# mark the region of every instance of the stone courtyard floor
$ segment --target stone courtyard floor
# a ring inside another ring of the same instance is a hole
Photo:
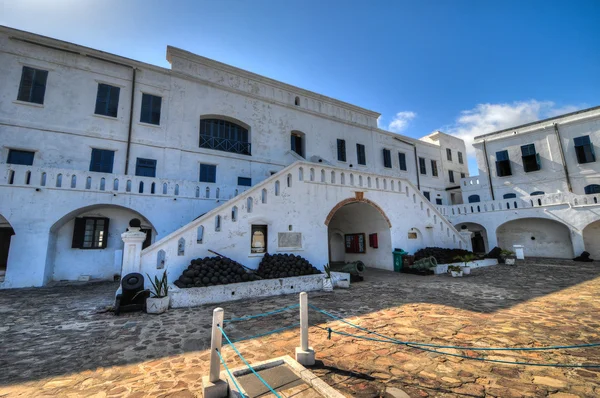
[[[201,397],[201,376],[208,374],[211,317],[214,306],[172,310],[159,316],[136,313],[118,316],[97,311],[111,304],[117,283],[97,283],[88,285],[0,291],[0,396],[39,397]],[[566,261],[535,260],[512,267],[502,265],[473,270],[471,276],[460,279],[444,275],[428,277],[393,273],[369,269],[365,275],[365,282],[354,284],[347,290],[338,289],[332,293],[308,293],[310,303],[362,326],[399,339],[431,343],[482,346],[530,346],[580,344],[600,341],[600,263],[583,264]],[[583,369],[504,365],[441,355],[403,346],[369,341],[333,334],[329,341],[325,330],[310,327],[310,343],[317,353],[318,364],[311,369],[326,382],[349,397],[386,397],[396,387],[410,397],[600,397],[600,368]],[[490,359],[547,363],[600,363],[600,347],[567,351],[487,352],[445,350],[473,357],[484,355]],[[235,344],[250,362],[293,353],[299,344],[298,329],[294,328],[280,333]],[[227,324],[225,330],[231,338],[240,339],[299,322],[295,310],[268,317]],[[297,295],[224,303],[225,319],[269,311],[297,303]],[[327,318],[311,310],[310,323],[361,335],[365,333],[336,322],[325,325]],[[230,368],[242,365],[230,347],[222,352]]]

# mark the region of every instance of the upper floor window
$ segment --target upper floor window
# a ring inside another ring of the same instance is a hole
[[[505,199],[516,198],[516,194],[514,193],[508,193],[503,195],[503,199]]]
[[[462,164],[464,163],[463,159],[463,155],[462,152],[458,151],[460,152],[457,152],[458,157],[458,161],[461,165]]]
[[[420,174],[426,175],[426,163],[425,158],[419,157],[419,164]]]
[[[405,153],[400,152],[398,153],[399,161],[399,166],[400,170],[406,171],[407,169],[406,161],[406,157]]]
[[[442,200],[441,198],[437,198],[435,199],[436,205],[442,205]]]
[[[117,117],[120,88],[113,86],[107,84],[99,83],[98,86],[95,110],[95,114],[113,117]]]
[[[113,169],[114,155],[114,151],[108,150],[97,149],[93,148],[92,151],[90,166],[90,171],[108,173],[112,173]]]
[[[137,158],[136,165],[136,176],[156,177],[156,160],[152,159]]]
[[[430,197],[430,192],[428,191],[423,191],[423,195],[428,199],[426,200],[431,200]]]
[[[596,194],[600,193],[600,185],[596,184],[593,184],[586,186],[584,189],[585,194]]]
[[[48,73],[48,71],[33,68],[25,66],[23,66],[21,79],[19,89],[17,100],[22,101],[40,104],[44,103],[46,84]]]
[[[541,165],[540,158],[538,153],[536,153],[535,146],[534,144],[530,144],[521,146],[522,157],[524,170],[526,172],[536,171],[541,169]]]
[[[7,163],[12,164],[27,165],[29,166],[33,165],[33,161],[35,153],[31,151],[27,151],[19,150],[9,149]]]
[[[448,148],[446,149],[447,159],[448,161],[452,161],[452,152],[450,148]]]
[[[291,135],[291,150],[297,154],[302,157],[304,157],[304,143],[303,134],[298,132],[292,132]]]
[[[251,180],[251,178],[243,177],[238,177],[238,185],[241,186],[250,186],[252,185]]]
[[[72,241],[72,248],[87,249],[102,249],[107,247],[108,230],[109,222],[109,218],[91,217],[84,217],[80,218],[75,218],[74,229]]]
[[[462,172],[461,173],[461,178],[465,178],[466,176],[466,174]]]
[[[468,198],[468,202],[471,203],[481,202],[480,201],[480,196],[478,195],[470,195]]]
[[[205,148],[235,153],[247,155],[251,155],[251,145],[249,141],[249,133],[247,128],[229,121],[221,119],[201,119],[200,124],[200,139],[199,146]]]
[[[392,166],[391,157],[391,153],[389,149],[383,149],[383,159],[384,167],[389,168],[393,167]]]
[[[143,93],[142,98],[142,105],[141,109],[140,122],[149,124],[160,125],[161,108],[162,98],[154,95]]]
[[[589,163],[591,162],[595,162],[595,154],[593,146],[589,136],[583,136],[574,138],[574,142],[577,159],[579,164]]]
[[[345,140],[341,139],[337,139],[337,157],[338,161],[346,162],[346,151]]]
[[[531,193],[530,192],[530,196],[534,196],[545,195],[545,192],[543,191],[536,191]]]
[[[435,160],[431,160],[431,164],[432,176],[436,177],[438,176],[437,161]]]
[[[357,154],[357,163],[360,165],[366,165],[366,161],[365,146],[362,144],[356,144]]]
[[[496,166],[497,176],[500,177],[508,176],[512,175],[511,167],[510,162],[507,149],[502,151],[496,152]]]
[[[199,181],[202,182],[215,183],[216,181],[216,165],[206,164],[200,164],[200,177]]]
[[[448,171],[449,180],[452,184],[453,183],[455,182],[454,175],[453,171],[451,170]]]

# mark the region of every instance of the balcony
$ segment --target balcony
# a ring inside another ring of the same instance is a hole
[[[251,144],[247,142],[215,137],[210,135],[200,134],[200,141],[199,145],[200,147],[228,152],[246,155],[251,155]]]

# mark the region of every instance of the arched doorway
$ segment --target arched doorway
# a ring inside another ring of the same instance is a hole
[[[393,270],[391,234],[389,219],[376,204],[365,199],[348,199],[338,204],[330,213],[326,221],[328,228],[329,262],[351,262],[360,260],[370,267]]]
[[[496,232],[498,241],[498,246],[503,249],[513,250],[513,245],[524,245],[525,256],[556,258],[574,258],[570,231],[568,227],[560,222],[548,219],[538,218],[523,218],[507,222],[498,227]]]
[[[592,259],[600,261],[600,220],[588,224],[584,229],[582,233],[584,241],[585,250],[589,252]],[[582,253],[576,253],[577,256]]]
[[[4,281],[6,273],[8,266],[8,258],[10,247],[11,238],[15,233],[10,223],[0,214],[0,283]]]
[[[488,243],[488,238],[486,229],[481,225],[477,223],[467,222],[455,225],[455,228],[460,231],[468,230],[468,231],[474,233],[471,239],[473,251],[475,253],[488,253],[491,249]]]
[[[140,219],[142,230],[147,233],[147,241],[143,243],[148,246],[156,235],[156,231],[150,221],[138,212],[125,207],[113,205],[92,205],[75,210],[67,214],[53,224],[51,228],[46,267],[45,280],[63,281],[76,280],[83,278],[106,280],[112,280],[116,274],[120,276],[123,244],[121,234],[126,231],[130,220],[134,218]]]

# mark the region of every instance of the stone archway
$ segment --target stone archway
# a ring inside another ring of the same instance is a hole
[[[1,215],[0,216],[0,283],[4,281],[5,277],[8,267],[8,262],[10,247],[11,240],[13,235],[15,235],[14,230],[8,220]]]
[[[524,245],[525,256],[556,258],[574,258],[571,237],[571,233],[569,227],[557,221],[544,218],[520,218],[505,223],[499,226],[496,231],[496,235],[498,240],[498,246],[503,249],[513,250],[513,245]]]
[[[589,224],[583,229],[582,233],[584,242],[585,250],[589,252],[592,259],[596,260],[600,260],[600,220],[598,220]],[[575,253],[578,257],[581,253]]]
[[[473,252],[478,253],[487,253],[495,246],[495,242],[490,243],[488,240],[488,236],[486,228],[482,225],[477,223],[469,222],[464,222],[455,225],[455,228],[460,231],[468,230],[468,231],[473,233],[471,240]]]
[[[338,203],[327,216],[325,223],[328,227],[329,260],[333,262],[345,262],[362,261],[369,267],[393,270],[391,234],[391,224],[389,219],[378,205],[366,199],[357,199],[351,198]]]

